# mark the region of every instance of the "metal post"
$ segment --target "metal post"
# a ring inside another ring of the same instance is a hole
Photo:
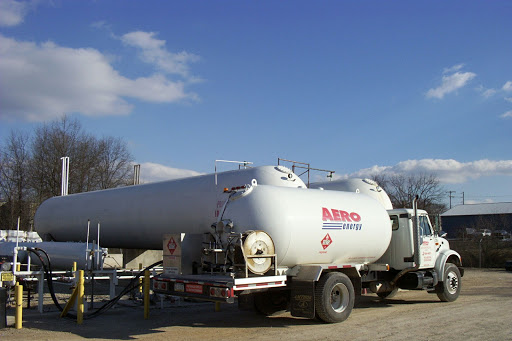
[[[39,275],[38,284],[38,309],[39,313],[43,314],[44,300],[44,272],[45,271],[41,270]]]
[[[149,318],[150,298],[150,294],[149,296],[150,290],[150,274],[149,270],[145,270],[144,275],[144,319],[148,319]]]
[[[15,288],[15,301],[16,306],[15,317],[15,328],[17,329],[21,329],[22,327],[22,313],[23,293],[23,287],[18,283],[16,283]]]
[[[143,291],[143,278],[141,277],[139,277],[139,293],[142,293]],[[142,263],[139,263],[139,273],[142,269]]]
[[[117,269],[113,269],[111,274],[109,274],[110,279],[109,282],[109,295],[111,300],[115,298],[116,295],[115,288],[118,283],[117,278]]]
[[[61,195],[63,196],[68,195],[68,191],[69,173],[69,157],[61,157],[62,163],[62,170],[61,189]]]
[[[84,303],[84,270],[79,270],[78,288],[77,303],[77,324],[81,324],[83,323]]]
[[[479,268],[482,268],[482,242],[483,238],[481,238],[479,242]]]
[[[134,164],[134,174],[133,185],[139,185],[140,183],[140,170],[141,166],[140,164],[136,164],[135,166]]]
[[[90,268],[89,266],[89,259],[90,255],[89,244],[90,224],[90,219],[88,219],[87,226],[87,232],[86,245],[85,264],[85,269],[88,270],[92,269],[92,263]]]
[[[100,222],[98,222],[97,233],[97,237],[96,254],[96,260],[95,269],[97,270],[99,269],[100,259],[101,257],[99,248],[100,246]],[[94,271],[94,268],[93,269]]]

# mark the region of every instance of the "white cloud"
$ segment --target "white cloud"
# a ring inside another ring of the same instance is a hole
[[[458,71],[463,68],[465,64],[461,63],[453,66],[449,68],[444,68],[443,70],[443,74],[449,73],[453,73]]]
[[[188,99],[196,99],[197,95],[186,91],[184,82],[171,80],[163,74],[156,74],[135,79],[130,79],[119,74],[110,63],[110,59],[94,48],[71,48],[59,46],[51,42],[39,44],[14,40],[0,34],[0,103],[2,103],[0,118],[14,120],[19,118],[31,121],[40,121],[59,117],[63,114],[77,112],[89,116],[112,115],[123,115],[131,113],[132,105],[125,99],[132,98],[150,102],[167,103]]]
[[[160,40],[155,38],[156,34],[155,32],[150,32],[136,31],[125,34],[120,38],[122,42],[139,50],[141,60],[147,63],[155,65],[160,70],[166,73],[173,74],[177,74],[187,79],[193,79],[189,74],[189,68],[188,64],[199,60],[198,56],[184,51],[177,53],[171,53],[165,49],[166,40]]]
[[[512,81],[508,81],[503,85],[502,90],[507,91],[507,92],[512,91]]]
[[[425,96],[428,98],[435,98],[442,99],[446,95],[455,91],[467,85],[470,80],[477,76],[472,72],[458,72],[463,66],[463,64],[460,64],[444,70],[443,74],[450,73],[456,71],[455,73],[448,75],[442,76],[442,84],[435,88],[429,89]]]
[[[174,168],[150,162],[146,162],[141,164],[141,183],[147,183],[160,181],[177,179],[190,177],[195,176],[202,175],[203,173],[198,172],[191,170]]]
[[[417,174],[422,173],[435,174],[442,183],[463,183],[470,179],[476,179],[481,177],[490,176],[503,175],[512,176],[512,160],[506,160],[494,161],[485,159],[471,162],[461,162],[451,159],[422,159],[420,160],[409,160],[400,162],[393,166],[375,166],[357,171],[351,174],[335,175],[335,178],[339,179],[355,177],[366,178],[378,174],[394,175],[399,174]]]
[[[28,11],[28,7],[29,7],[27,2],[23,2],[11,0],[0,0],[0,26],[8,27],[13,26],[19,25],[23,22],[24,18]]]
[[[512,103],[512,97],[505,97],[504,100],[505,100]]]
[[[482,92],[482,96],[486,98],[488,98],[492,96],[497,92],[496,90],[491,88],[492,89],[486,89],[486,90]]]
[[[502,118],[512,118],[512,110],[508,111],[504,113],[501,115],[499,116]]]

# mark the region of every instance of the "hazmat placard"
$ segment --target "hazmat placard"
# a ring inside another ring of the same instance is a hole
[[[163,268],[165,274],[170,274],[177,275],[181,274],[181,263],[182,259],[181,254],[181,234],[169,234],[163,236]]]

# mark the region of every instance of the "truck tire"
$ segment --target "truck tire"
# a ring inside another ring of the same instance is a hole
[[[315,288],[315,304],[316,316],[321,320],[328,323],[342,322],[348,318],[354,305],[355,295],[353,285],[348,276],[342,273],[336,272],[330,272],[322,275]]]
[[[254,294],[254,306],[256,311],[261,314],[267,316],[271,316],[280,313],[284,312],[289,309],[290,300],[288,291],[281,290],[279,291],[273,291],[258,293]]]
[[[444,282],[439,282],[436,286],[436,293],[440,300],[444,302],[451,302],[455,301],[458,297],[460,293],[461,289],[461,276],[460,272],[458,268],[455,264],[451,263],[446,263],[444,273]]]

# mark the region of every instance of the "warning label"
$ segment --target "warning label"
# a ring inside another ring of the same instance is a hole
[[[176,250],[177,246],[177,245],[173,237],[171,237],[168,242],[167,247],[171,255],[173,255]]]
[[[321,241],[321,244],[324,250],[332,243],[332,240],[328,233]]]

